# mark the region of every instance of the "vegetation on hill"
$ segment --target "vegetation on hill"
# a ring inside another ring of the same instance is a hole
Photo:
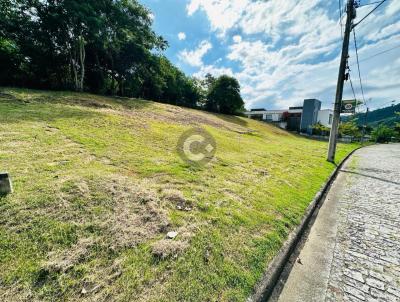
[[[279,249],[291,230],[298,224],[311,200],[335,167],[325,160],[327,143],[299,137],[264,123],[238,117],[215,114],[163,104],[127,98],[111,98],[79,93],[0,89],[0,168],[11,173],[15,190],[13,194],[0,198],[0,296],[6,301],[244,301],[260,278],[266,266]],[[216,157],[206,166],[192,166],[182,161],[176,152],[176,145],[181,133],[195,126],[202,127],[212,134],[217,143]],[[338,144],[338,161],[356,146]],[[178,232],[175,239],[165,239],[169,230]]]
[[[206,108],[208,111],[221,113],[228,114],[234,114],[239,112],[244,111],[244,103],[240,94],[240,86],[238,81],[234,78],[224,75],[216,79],[209,76],[209,81],[211,78],[211,84],[208,90]]]
[[[391,142],[394,137],[395,139],[396,134],[397,134],[395,130],[389,127],[384,124],[381,124],[371,132],[372,137],[376,143],[387,143]]]
[[[384,124],[390,127],[394,127],[397,122],[400,122],[400,116],[396,115],[396,112],[400,112],[400,104],[395,105],[387,107],[368,112],[367,120],[366,117],[366,113],[355,114],[355,118],[357,119],[357,122],[360,126],[365,125],[366,121],[370,127],[374,128],[380,124]]]
[[[0,0],[0,85],[45,89],[87,91],[100,94],[134,97],[194,108],[209,108],[219,112],[219,107],[209,106],[215,102],[207,97],[209,91],[204,89],[201,80],[187,76],[170,62],[162,53],[168,46],[167,41],[152,30],[152,13],[136,0],[63,0],[59,1],[49,0],[43,1],[33,0]],[[234,113],[243,108],[243,100],[236,98],[235,101],[241,101],[238,107],[235,102],[227,107]],[[231,97],[231,90],[221,90],[226,101]]]

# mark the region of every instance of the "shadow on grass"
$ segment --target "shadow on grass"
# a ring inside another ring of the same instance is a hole
[[[42,121],[49,122],[61,119],[85,119],[93,117],[99,117],[104,113],[95,109],[119,109],[138,110],[150,106],[153,102],[142,100],[118,97],[109,97],[84,93],[57,91],[45,91],[17,88],[0,88],[0,115],[2,118],[2,123],[17,123],[23,121]],[[92,110],[85,110],[87,108]]]
[[[20,123],[21,121],[44,122],[49,122],[61,119],[86,119],[92,117],[100,116],[101,112],[92,111],[71,107],[52,106],[48,104],[33,104],[13,101],[9,102],[0,99],[0,116],[2,116],[2,124],[9,124]]]
[[[29,104],[30,103],[75,105],[80,106],[94,108],[96,109],[107,108],[113,109],[116,105],[125,109],[142,109],[146,107],[151,106],[152,102],[144,100],[114,96],[107,96],[69,91],[46,91],[17,88],[0,88],[0,102],[8,102]]]
[[[248,122],[243,118],[241,118],[237,116],[220,114],[218,113],[211,113],[216,117],[221,119],[224,121],[236,124],[243,127],[247,127],[248,126]]]

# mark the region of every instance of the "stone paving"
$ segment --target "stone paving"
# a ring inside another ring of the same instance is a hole
[[[400,302],[400,144],[370,146],[358,150],[344,166],[329,191],[303,244],[296,254],[298,258],[290,261],[290,270],[281,281],[270,301],[289,302],[302,302],[365,301]]]
[[[352,161],[343,171],[348,174],[348,186],[339,202],[338,225],[336,240],[326,294],[326,301],[400,301],[400,145],[380,145],[363,149],[362,152],[357,152]]]

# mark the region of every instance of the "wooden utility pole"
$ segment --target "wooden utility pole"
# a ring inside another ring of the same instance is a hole
[[[335,158],[337,141],[339,124],[340,122],[341,105],[343,94],[343,90],[345,78],[347,63],[348,56],[350,35],[353,25],[353,20],[355,19],[356,15],[354,0],[348,0],[347,7],[347,17],[344,36],[338,79],[337,85],[335,102],[334,111],[332,126],[330,134],[329,147],[327,159],[330,162],[334,162]]]

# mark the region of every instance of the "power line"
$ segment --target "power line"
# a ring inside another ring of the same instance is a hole
[[[343,39],[343,30],[342,15],[342,4],[341,0],[339,0],[339,12],[340,20],[339,18],[340,24],[340,30],[341,36]]]
[[[394,47],[383,51],[381,52],[379,52],[366,58],[361,59],[359,62],[363,62],[375,57],[380,56],[378,55],[384,54],[393,50],[400,48],[400,45],[398,45]]]
[[[363,101],[366,106],[367,106],[367,103],[365,99],[364,90],[363,88],[361,75],[360,68],[358,52],[358,49],[356,37],[355,28],[353,28],[354,43],[355,47],[356,56],[357,62],[358,71],[360,86],[362,94]]]
[[[350,73],[349,74],[349,79],[351,87],[353,94],[355,100],[357,100],[357,99],[354,88],[351,78]]]
[[[358,22],[357,23],[353,25],[353,29],[354,28],[358,25],[363,21],[377,9],[385,2],[388,0],[384,0],[382,1],[373,9],[365,16]]]
[[[374,103],[377,102],[387,102],[383,104],[388,104],[394,102],[392,101],[399,102],[400,102],[399,100],[397,100],[391,99],[389,102],[389,98],[385,98],[383,99],[377,98],[379,99],[370,99],[370,102]]]
[[[367,6],[377,4],[382,2],[380,1],[374,1],[376,2],[366,3],[361,5],[361,4],[357,6],[357,8]]]
[[[393,107],[397,101],[396,100],[392,100],[392,101],[382,104],[381,106],[385,106],[387,107],[387,105],[391,104]],[[383,108],[385,107],[381,107]]]

